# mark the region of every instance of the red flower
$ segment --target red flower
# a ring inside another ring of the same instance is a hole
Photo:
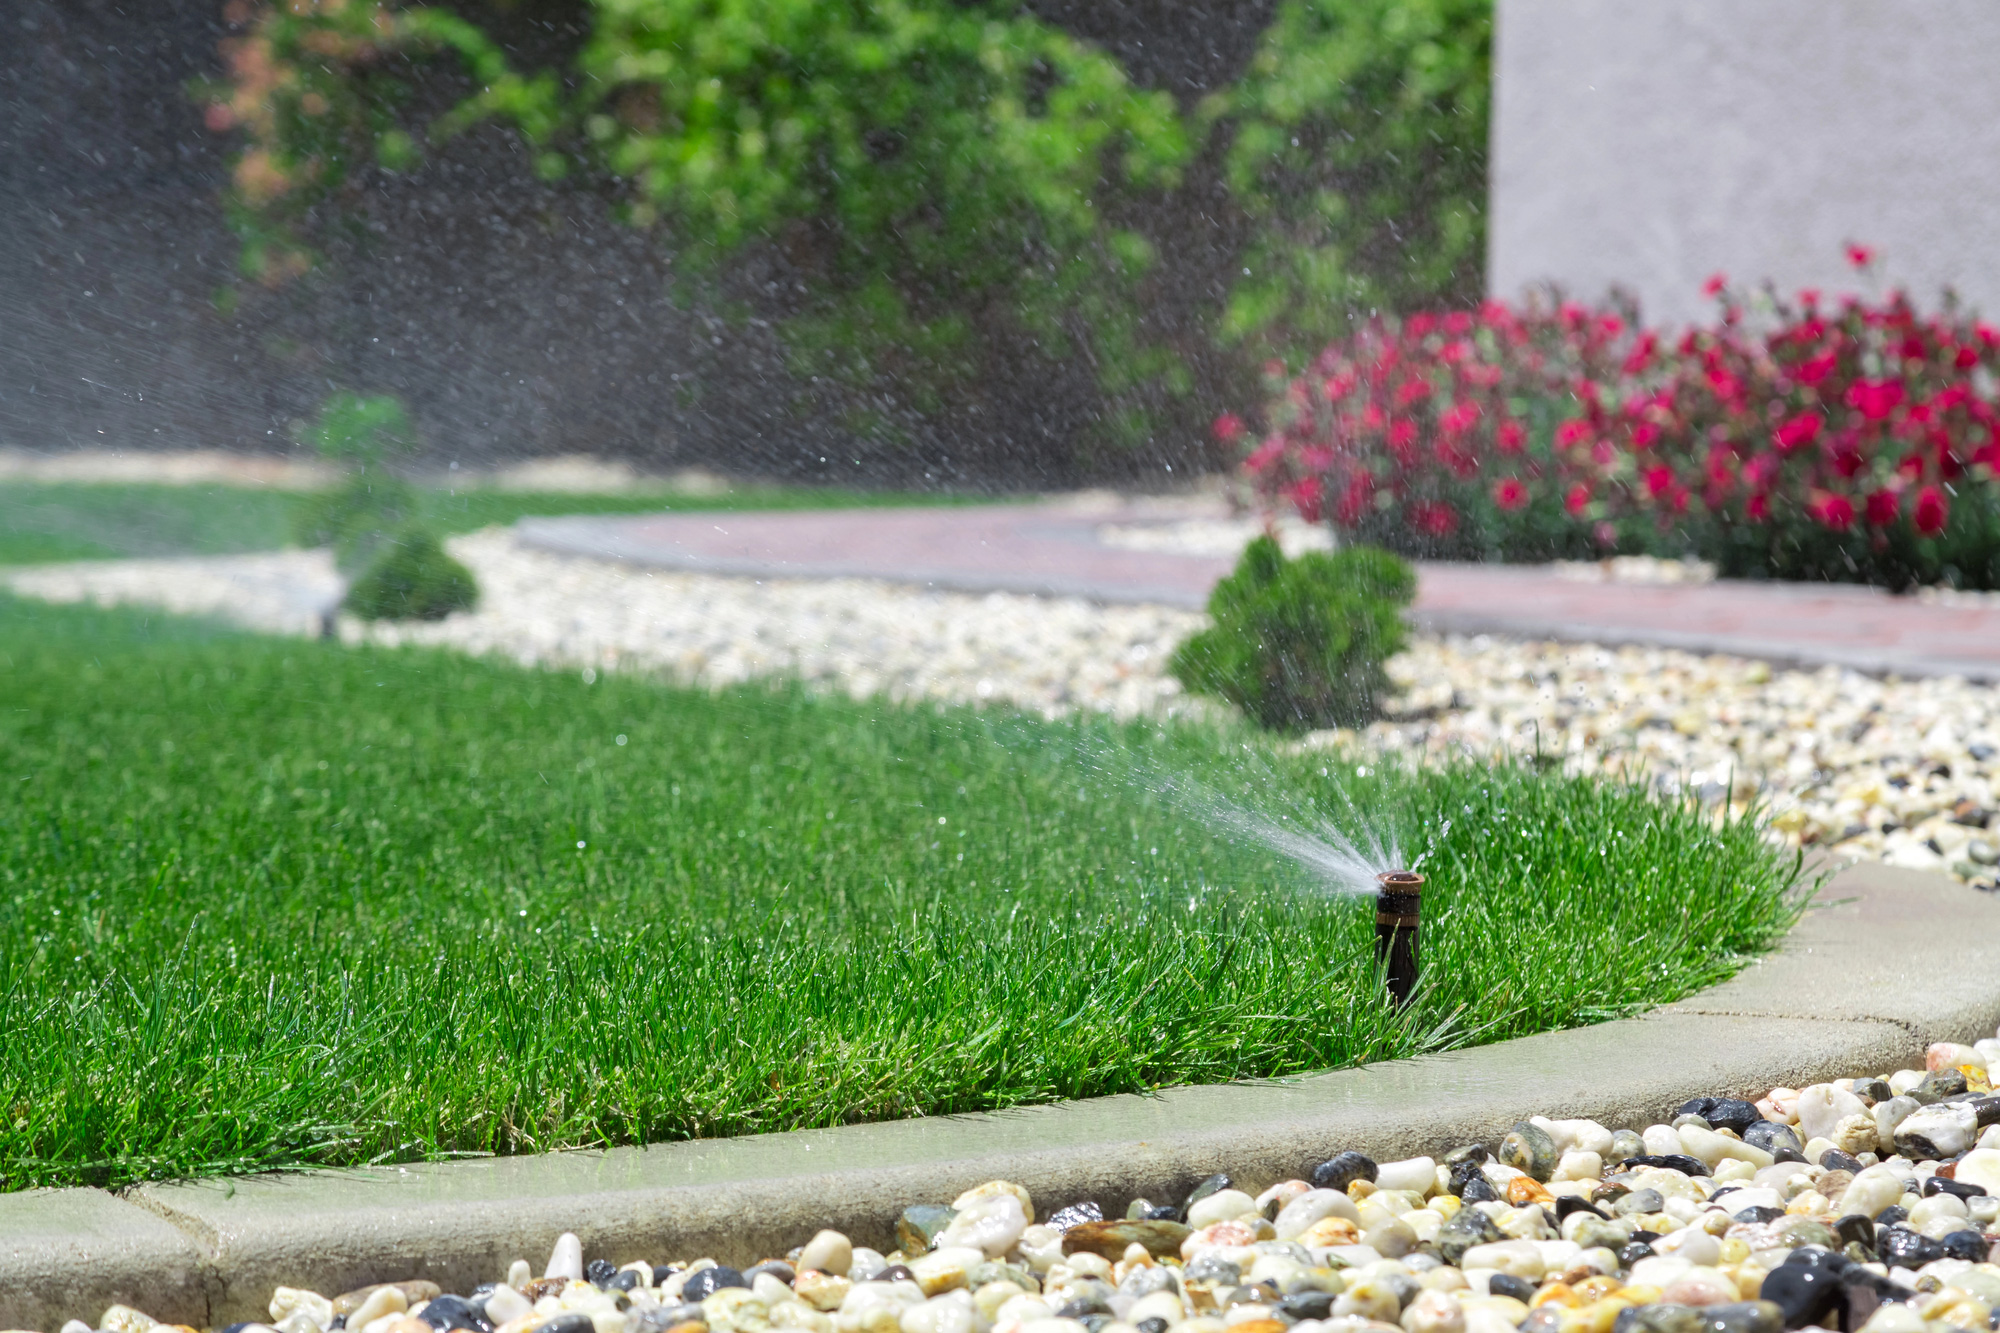
[[[1455,405],[1441,416],[1439,422],[1440,430],[1449,435],[1457,435],[1469,430],[1476,425],[1480,415],[1478,403],[1464,402]]]
[[[1559,446],[1570,447],[1589,441],[1592,433],[1590,423],[1581,419],[1571,419],[1560,424],[1556,432],[1556,441]]]
[[[1324,489],[1318,477],[1308,477],[1294,484],[1288,493],[1301,518],[1310,523],[1317,523],[1321,520]]]
[[[1837,369],[1837,353],[1830,348],[1819,355],[1799,364],[1794,372],[1801,383],[1810,386],[1818,384]]]
[[[1354,376],[1345,374],[1325,378],[1322,387],[1326,401],[1330,404],[1336,404],[1343,400],[1355,387]]]
[[[1212,427],[1213,434],[1217,440],[1225,444],[1234,442],[1244,434],[1246,428],[1243,419],[1234,413],[1224,413],[1216,418]]]
[[[1492,492],[1496,505],[1504,511],[1512,512],[1525,507],[1529,502],[1528,487],[1517,477],[1505,477],[1495,482]]]
[[[1849,244],[1846,248],[1846,257],[1851,266],[1857,269],[1865,269],[1874,261],[1876,253],[1872,247],[1858,244]]]
[[[1431,536],[1438,537],[1449,535],[1456,530],[1458,519],[1456,512],[1448,503],[1426,501],[1412,504],[1408,512],[1409,520],[1419,531]]]
[[[1770,516],[1770,502],[1768,494],[1761,492],[1750,495],[1746,505],[1746,514],[1754,522],[1766,522]]]
[[[1817,411],[1808,411],[1794,416],[1781,423],[1774,432],[1774,441],[1780,453],[1788,455],[1812,443],[1817,439],[1824,424],[1824,417]]]
[[[1877,380],[1859,380],[1849,387],[1846,396],[1848,405],[1857,409],[1869,420],[1878,421],[1887,417],[1904,399],[1904,385],[1898,378]]]
[[[1374,481],[1372,475],[1364,472],[1353,476],[1344,489],[1335,509],[1334,521],[1341,526],[1350,528],[1357,524],[1371,506],[1374,495]]]
[[[1659,426],[1649,421],[1640,423],[1631,431],[1631,443],[1635,449],[1646,449],[1656,442],[1662,433]]]
[[[1581,518],[1592,498],[1591,489],[1587,483],[1580,482],[1571,487],[1565,498],[1565,508],[1572,517]]]
[[[1284,442],[1281,437],[1273,436],[1265,441],[1246,458],[1243,465],[1248,472],[1255,474],[1263,472],[1277,461],[1284,453]]]
[[[1656,498],[1666,492],[1673,483],[1674,479],[1672,469],[1664,465],[1659,465],[1647,470],[1643,475],[1644,484],[1649,495]]]
[[[1900,496],[1897,492],[1886,489],[1879,489],[1868,493],[1864,505],[1864,517],[1869,525],[1879,527],[1886,526],[1894,522],[1900,510]]]
[[[1716,272],[1707,279],[1701,288],[1703,296],[1713,298],[1724,290],[1728,281],[1726,275],[1721,272]]]
[[[1913,522],[1918,531],[1925,536],[1935,536],[1943,530],[1947,523],[1949,506],[1944,492],[1938,486],[1927,486],[1918,492],[1913,509]]]
[[[1507,420],[1500,425],[1496,434],[1496,446],[1500,452],[1507,454],[1518,454],[1524,449],[1526,438],[1525,428],[1519,421]]]
[[[1815,492],[1807,511],[1823,525],[1835,531],[1846,531],[1852,526],[1855,516],[1853,504],[1847,497],[1821,491]]]
[[[1394,401],[1397,408],[1404,408],[1422,400],[1430,395],[1432,389],[1428,383],[1420,378],[1413,378],[1403,382],[1395,391]]]
[[[1395,421],[1389,432],[1391,446],[1401,450],[1407,450],[1415,446],[1418,435],[1416,422],[1406,419]]]

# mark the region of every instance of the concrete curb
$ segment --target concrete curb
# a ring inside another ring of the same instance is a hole
[[[1188,1088],[1012,1111],[609,1151],[141,1187],[120,1198],[82,1189],[0,1197],[0,1325],[51,1328],[64,1317],[94,1320],[111,1300],[135,1301],[153,1314],[203,1327],[259,1317],[278,1283],[333,1292],[384,1279],[424,1276],[456,1290],[496,1278],[516,1256],[539,1263],[560,1231],[576,1230],[592,1258],[710,1254],[743,1262],[784,1251],[826,1224],[886,1250],[898,1211],[999,1176],[1027,1185],[1041,1207],[1091,1197],[1118,1211],[1138,1193],[1166,1196],[1219,1169],[1258,1189],[1347,1147],[1389,1160],[1499,1135],[1529,1113],[1592,1117],[1615,1126],[1643,1126],[1691,1095],[1752,1092],[1916,1064],[1929,1041],[1983,1036],[2000,1023],[2000,901],[1935,875],[1869,865],[1841,871],[1779,951],[1710,991],[1639,1017],[1457,1052],[1281,1082]]]

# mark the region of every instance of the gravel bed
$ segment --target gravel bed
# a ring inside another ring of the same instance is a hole
[[[619,1252],[587,1256],[573,1233],[561,1235],[539,1277],[524,1257],[474,1291],[447,1295],[427,1280],[371,1286],[335,1295],[279,1286],[269,1303],[270,1325],[233,1325],[230,1333],[439,1333],[768,1333],[1607,1333],[1769,1333],[1812,1325],[1854,1333],[1954,1333],[2000,1327],[2000,1095],[1990,1094],[1989,1065],[2000,1074],[2000,1039],[1930,1047],[1925,1067],[1770,1092],[1754,1102],[1719,1094],[1690,1099],[1667,1124],[1614,1129],[1590,1120],[1537,1118],[1517,1124],[1498,1144],[1466,1144],[1443,1155],[1380,1163],[1349,1150],[1275,1185],[1214,1175],[1180,1201],[1135,1200],[1109,1217],[1097,1201],[1069,1202],[1041,1213],[1023,1186],[994,1180],[945,1203],[914,1203],[896,1220],[897,1249],[882,1254],[833,1231],[740,1270],[709,1259]],[[96,1328],[141,1333],[160,1327],[134,1307],[112,1306]],[[76,1320],[60,1333],[92,1333]]]
[[[1385,752],[1429,757],[1539,751],[1575,773],[1644,773],[1666,792],[1686,792],[1738,809],[1764,801],[1786,839],[1993,886],[2000,848],[1994,779],[2000,752],[2000,690],[1954,678],[1880,679],[1841,669],[1787,670],[1752,660],[1660,649],[1419,635],[1389,669],[1402,691],[1387,720],[1360,732],[1320,732],[1305,742],[1366,759]],[[1080,707],[1134,717],[1202,710],[1164,672],[1173,647],[1205,618],[1169,607],[1101,606],[1077,600],[927,591],[861,580],[759,580],[643,570],[519,547],[503,529],[454,538],[449,547],[476,572],[484,594],[480,609],[433,625],[368,626],[343,618],[337,632],[350,641],[441,644],[550,668],[655,671],[680,681],[716,687],[764,675],[788,675],[860,697],[1005,704],[1052,716]],[[14,571],[6,580],[16,591],[57,601],[140,602],[179,611],[225,614],[272,632],[314,633],[340,585],[325,552],[200,559],[102,562]],[[1600,578],[1698,577],[1639,566],[1601,571]]]

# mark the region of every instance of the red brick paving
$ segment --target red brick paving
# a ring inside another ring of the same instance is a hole
[[[964,591],[1005,591],[1199,607],[1231,562],[1223,558],[1136,551],[1102,545],[1095,534],[1103,522],[1144,522],[1148,511],[1068,505],[1011,505],[963,508],[545,518],[522,520],[519,534],[532,546],[698,572],[781,578],[865,577]],[[1700,586],[1575,582],[1546,567],[1423,563],[1414,619],[1426,628],[1610,643],[1640,643],[1912,675],[1960,674],[2000,682],[2000,605],[1943,605],[1851,586],[1719,582]]]

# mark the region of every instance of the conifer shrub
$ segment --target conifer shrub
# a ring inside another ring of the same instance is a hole
[[[373,561],[350,587],[343,603],[344,609],[363,620],[441,620],[453,612],[471,609],[477,602],[477,585],[470,571],[445,551],[435,535],[424,527],[413,525],[391,536],[381,546]]]
[[[1352,547],[1332,554],[1311,552],[1289,560],[1269,535],[1257,538],[1246,549],[1235,571],[1216,585],[1207,608],[1214,624],[1183,642],[1170,662],[1170,671],[1190,692],[1225,699],[1265,728],[1290,732],[1361,724],[1374,717],[1390,688],[1383,663],[1405,644],[1402,610],[1414,599],[1415,577],[1407,562],[1375,547]]]

